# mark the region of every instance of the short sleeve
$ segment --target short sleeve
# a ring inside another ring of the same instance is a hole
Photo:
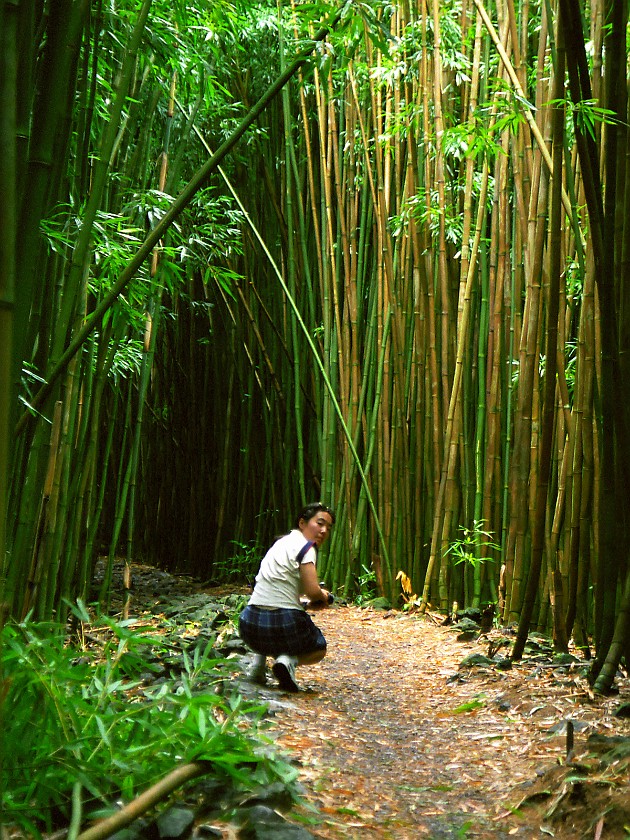
[[[312,548],[314,547],[315,543],[311,541],[307,541],[303,547],[300,550],[296,556],[296,560],[299,567],[304,562],[315,562],[315,558],[307,560],[307,556]]]

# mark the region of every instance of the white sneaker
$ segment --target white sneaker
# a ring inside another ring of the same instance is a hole
[[[300,691],[295,679],[295,672],[298,662],[297,657],[282,654],[277,657],[272,668],[273,674],[278,680],[280,686],[283,690],[294,693]]]
[[[251,666],[247,673],[247,678],[251,681],[260,685],[266,685],[266,656],[259,654],[255,654]]]

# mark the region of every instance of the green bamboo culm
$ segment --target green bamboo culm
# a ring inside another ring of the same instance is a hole
[[[13,327],[15,264],[15,247],[17,239],[16,172],[17,161],[16,148],[16,115],[18,63],[17,46],[18,2],[5,2],[0,5],[0,181],[3,185],[3,197],[0,203],[0,228],[3,232],[0,242],[0,629],[3,622],[4,587],[2,573],[6,541],[6,525],[10,448],[11,396],[14,390],[11,376],[13,369]]]
[[[71,2],[61,5],[48,31],[41,59],[39,76],[34,80],[31,70],[21,63],[14,104],[18,103],[18,131],[11,136],[18,141],[18,169],[16,176],[21,187],[17,210],[20,235],[15,245],[17,280],[15,303],[15,344],[11,372],[11,427],[17,426],[20,408],[18,397],[23,361],[30,361],[27,340],[32,337],[31,310],[35,302],[45,299],[46,272],[41,263],[40,224],[55,200],[53,185],[64,178],[65,159],[55,144],[67,109],[69,88],[74,84],[72,75],[85,25],[87,3]],[[35,38],[35,11],[19,3],[24,36]],[[24,109],[36,93],[32,88],[36,83],[37,88],[32,120]],[[22,44],[25,62],[33,45],[26,42]],[[3,7],[8,10],[12,4],[4,2]],[[19,37],[13,43],[20,45]]]
[[[0,663],[4,663],[3,630],[6,617],[4,577],[3,573],[6,541],[6,525],[11,433],[10,428],[12,413],[11,407],[13,359],[13,317],[15,270],[15,246],[17,237],[16,176],[17,159],[15,138],[16,132],[18,13],[19,4],[15,2],[0,3],[0,181],[3,185],[3,197],[0,203],[0,299]],[[4,781],[6,777],[4,770],[4,747],[0,746],[0,801],[5,801]],[[0,686],[4,691],[5,681],[4,664],[0,664]],[[0,700],[0,731],[4,730],[3,700]]]

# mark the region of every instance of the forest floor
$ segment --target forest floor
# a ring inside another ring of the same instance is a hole
[[[610,697],[594,696],[586,678],[588,663],[575,657],[555,658],[546,639],[532,635],[522,662],[511,664],[499,654],[508,652],[509,635],[494,628],[486,634],[464,633],[443,623],[445,616],[337,605],[313,615],[328,640],[328,655],[319,665],[298,669],[299,694],[282,693],[269,672],[265,688],[252,683],[244,676],[251,656],[237,653],[241,669],[234,676],[236,690],[267,703],[272,736],[298,767],[304,802],[286,817],[321,839],[360,838],[453,840],[527,838],[618,840],[630,838],[630,716],[630,676],[620,672]],[[160,602],[178,600],[177,577],[159,581]],[[135,575],[135,607],[142,609],[143,595],[140,575]],[[195,587],[191,589],[219,599],[231,590]],[[182,595],[191,591],[190,582],[182,581]]]
[[[307,800],[323,818],[314,832],[320,838],[541,838],[630,838],[630,719],[615,716],[613,712],[630,699],[630,679],[619,680],[620,694],[606,698],[594,697],[583,674],[585,662],[554,667],[547,654],[532,655],[505,672],[489,667],[461,667],[462,660],[474,653],[486,654],[493,634],[461,642],[453,630],[441,625],[444,618],[339,606],[313,616],[328,638],[328,657],[317,666],[297,669],[301,693],[289,696],[272,687],[257,690],[268,699],[284,699],[273,704],[278,743],[292,751],[299,762]],[[574,746],[567,762],[567,720],[572,722]],[[609,753],[621,744],[620,755]]]

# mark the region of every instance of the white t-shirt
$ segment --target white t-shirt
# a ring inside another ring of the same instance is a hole
[[[314,544],[308,542],[300,530],[296,529],[275,542],[268,551],[263,559],[255,581],[255,586],[249,604],[256,606],[296,609],[303,609],[300,600],[301,591],[300,566],[297,556],[305,547],[309,546],[300,562],[316,564],[316,552]]]

